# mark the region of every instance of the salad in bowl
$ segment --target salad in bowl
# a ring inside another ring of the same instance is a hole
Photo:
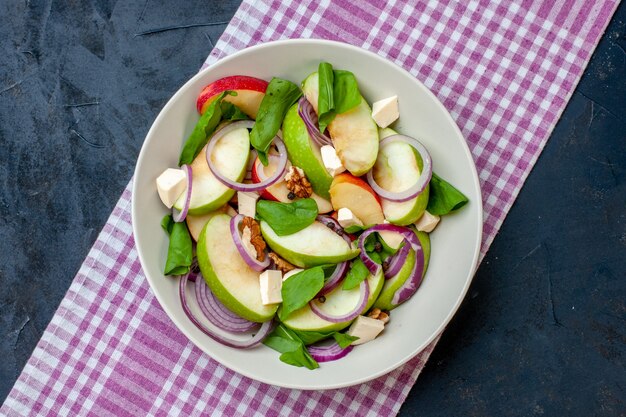
[[[385,326],[393,320],[394,310],[410,302],[428,276],[432,234],[444,216],[464,208],[469,198],[432,170],[436,162],[419,138],[419,132],[402,131],[397,128],[403,91],[369,104],[360,91],[358,74],[322,62],[303,81],[277,77],[268,80],[247,75],[229,74],[210,83],[199,93],[195,104],[200,118],[180,149],[177,166],[163,166],[155,182],[155,192],[170,212],[160,222],[169,239],[167,254],[162,260],[163,274],[177,280],[180,305],[188,319],[206,336],[232,349],[272,349],[279,352],[282,363],[315,370],[323,363],[342,359],[352,351],[385,337]]]

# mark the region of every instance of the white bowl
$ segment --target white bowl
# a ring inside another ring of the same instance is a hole
[[[482,231],[482,207],[479,183],[472,157],[463,136],[448,112],[430,91],[406,71],[375,54],[350,45],[324,40],[288,40],[268,43],[246,49],[223,59],[197,74],[175,93],[160,113],[149,131],[140,153],[135,173],[132,200],[133,229],[139,257],[146,276],[160,304],[179,329],[198,347],[225,366],[251,378],[273,385],[301,389],[329,389],[359,384],[392,371],[419,353],[443,330],[459,306],[469,286],[477,265]],[[460,212],[445,217],[432,235],[432,252],[429,269],[419,290],[407,303],[392,311],[390,322],[381,336],[372,342],[356,347],[349,355],[338,361],[320,364],[320,368],[313,371],[284,364],[279,359],[279,353],[263,345],[250,350],[238,350],[221,345],[200,332],[184,315],[177,293],[178,280],[162,275],[169,240],[159,225],[167,211],[160,201],[155,188],[155,179],[165,168],[176,166],[182,144],[199,118],[196,108],[196,98],[204,86],[224,76],[242,74],[267,79],[276,76],[299,83],[316,68],[321,60],[332,63],[335,68],[350,70],[356,75],[362,94],[370,102],[398,94],[401,116],[395,127],[400,132],[417,138],[424,143],[431,153],[435,171],[467,195],[470,201]]]

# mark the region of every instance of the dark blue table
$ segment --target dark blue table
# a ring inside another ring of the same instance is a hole
[[[626,26],[626,5],[619,7],[570,103],[478,272],[466,300],[448,328],[401,411],[401,415],[443,416],[458,415],[526,416],[530,415],[607,416],[626,415]],[[0,402],[6,397],[130,177],[146,131],[167,99],[198,69],[236,9],[238,1],[148,1],[136,2],[92,1],[70,3],[45,1],[5,1],[0,3],[0,263]],[[135,35],[151,29],[196,24],[204,25],[143,35]]]

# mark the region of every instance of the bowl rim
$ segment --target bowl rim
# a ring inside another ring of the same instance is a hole
[[[348,382],[320,385],[315,385],[315,378],[311,378],[312,384],[303,385],[299,384],[282,383],[258,376],[235,363],[225,364],[212,355],[195,336],[188,333],[185,328],[161,297],[158,291],[154,289],[151,278],[143,267],[143,247],[141,239],[137,239],[138,214],[136,210],[136,199],[138,194],[137,181],[133,181],[131,200],[131,218],[133,234],[138,256],[142,269],[154,295],[163,309],[178,329],[195,345],[207,355],[225,367],[254,380],[271,385],[286,388],[305,390],[322,390],[343,388],[361,384],[387,374],[400,367],[416,356],[431,344],[435,339],[441,335],[459,308],[466,295],[478,267],[484,223],[483,218],[483,204],[479,178],[473,157],[466,140],[458,126],[446,108],[428,87],[408,71],[389,59],[363,48],[343,42],[331,40],[310,38],[311,39],[286,39],[266,42],[244,48],[224,57],[220,58],[215,62],[227,62],[253,51],[279,47],[283,45],[306,44],[344,48],[353,52],[366,55],[372,59],[384,61],[411,78],[434,102],[461,140],[461,144],[466,157],[471,163],[471,177],[475,193],[479,198],[471,203],[477,204],[478,222],[480,226],[475,237],[472,267],[467,276],[463,287],[453,307],[440,325],[423,343],[419,345],[408,355],[398,361],[394,365],[378,371],[364,377]],[[211,70],[214,63],[202,69],[187,81],[170,97],[153,122],[143,142],[134,171],[134,179],[146,159],[145,146],[147,141],[153,134],[155,127],[173,105],[179,95],[198,79],[202,78]]]

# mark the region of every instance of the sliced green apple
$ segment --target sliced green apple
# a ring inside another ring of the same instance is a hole
[[[198,215],[207,213],[217,209],[227,203],[236,192],[218,181],[209,169],[206,159],[206,145],[191,164],[193,181],[190,205],[188,213],[192,215]],[[214,148],[212,158],[217,169],[228,178],[235,181],[241,181],[245,176],[250,147],[249,131],[245,128],[241,128],[232,131],[221,138]],[[184,202],[185,193],[173,204],[176,209],[181,210]]]
[[[201,233],[205,226],[211,218],[218,214],[222,214],[226,213],[228,209],[228,205],[225,205],[213,211],[205,214],[195,216],[191,215],[187,215],[185,219],[190,233],[194,240],[197,242]]]
[[[375,162],[378,152],[379,141],[378,128],[371,116],[371,109],[365,99],[361,97],[361,102],[354,108],[344,113],[338,114],[328,126],[328,129],[338,156],[347,170],[356,176],[361,176],[371,169]],[[303,81],[303,91],[307,99],[317,112],[319,89],[319,79],[317,71]]]
[[[348,326],[353,320],[340,323],[333,323],[325,320],[316,315],[308,305],[292,313],[283,323],[288,327],[300,331],[316,331],[320,332],[333,331],[338,331]],[[358,286],[350,290],[343,290],[341,284],[337,288],[325,296],[324,310],[330,314],[335,315],[345,314],[351,311],[359,300],[359,288]],[[385,280],[382,272],[375,276],[369,275],[367,279],[370,290],[370,294],[365,308],[362,313],[365,313],[374,303],[381,291]]]
[[[411,249],[405,263],[399,272],[393,277],[385,281],[382,291],[373,306],[382,310],[391,310],[398,306],[391,303],[395,293],[406,281],[410,277],[410,273],[415,263],[415,251]],[[422,280],[427,270],[429,261],[431,248],[429,235],[424,232],[415,231],[424,251],[424,270],[422,276]]]
[[[283,140],[287,148],[291,163],[303,170],[311,184],[313,191],[325,199],[329,199],[329,189],[333,178],[328,172],[323,164],[319,146],[311,140],[304,123],[298,114],[298,105],[296,102],[288,111],[283,122],[282,133],[283,131]]]
[[[230,231],[230,215],[220,214],[214,216],[206,225],[199,238],[197,249],[198,262],[202,273],[207,284],[216,297],[228,308],[241,317],[254,322],[265,322],[273,317],[277,309],[277,305],[262,305],[259,278],[259,273],[250,268],[242,258],[233,241]]]
[[[399,192],[407,189],[413,185],[419,177],[423,163],[420,155],[408,144],[400,142],[394,142],[384,145],[380,150],[373,171],[374,179],[383,189],[393,192]],[[417,198],[402,202],[397,202],[381,198],[383,212],[387,221],[399,225],[409,225],[418,220],[423,214],[429,200],[429,185]],[[396,134],[392,129],[387,128],[381,131],[382,138]]]
[[[332,230],[320,222],[314,222],[309,226],[293,234],[282,236],[277,235],[267,222],[261,221],[261,231],[264,239],[271,249],[286,260],[294,265],[305,268],[321,265],[338,263],[355,257],[359,254],[359,250],[354,248]]]

